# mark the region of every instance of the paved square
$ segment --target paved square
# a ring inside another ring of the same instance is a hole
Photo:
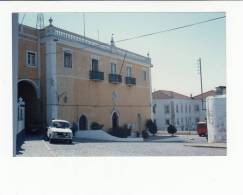
[[[29,157],[70,157],[74,156],[78,157],[95,156],[222,156],[226,155],[226,148],[222,147],[194,147],[199,144],[207,146],[206,138],[195,135],[179,135],[174,137],[163,135],[157,135],[159,136],[150,137],[147,141],[141,142],[107,142],[87,140],[81,140],[74,137],[73,144],[68,144],[59,142],[52,144],[44,140],[42,136],[32,137],[27,137],[25,142],[22,146],[17,155],[20,157],[24,156]]]

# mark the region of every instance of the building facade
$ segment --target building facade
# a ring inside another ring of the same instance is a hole
[[[50,123],[51,119],[62,119],[76,123],[79,129],[89,129],[92,122],[97,122],[104,125],[104,129],[108,129],[115,126],[127,124],[131,126],[133,130],[140,131],[144,129],[145,121],[151,117],[152,100],[151,91],[151,60],[148,56],[144,56],[116,47],[112,37],[111,44],[106,44],[71,32],[55,27],[50,19],[50,25],[44,28],[38,30],[29,26],[19,25],[19,62],[18,85],[18,97],[23,98],[26,105],[26,125],[28,129],[34,129]]]
[[[201,107],[200,100],[195,100],[190,97],[175,92],[163,90],[161,90],[153,92],[153,105],[154,121],[155,119],[159,130],[167,130],[168,125],[171,124],[175,126],[176,126],[177,130],[183,131],[194,130],[196,129],[196,125],[201,119]]]
[[[153,111],[154,121],[155,119],[159,130],[167,130],[168,124],[172,124],[172,125],[176,126],[177,130],[184,131],[196,130],[197,122],[202,121],[207,121],[206,112],[206,99],[211,96],[226,95],[226,86],[219,86],[214,89],[192,97],[193,96],[189,97],[172,91],[160,90],[153,92],[152,96],[153,100]]]

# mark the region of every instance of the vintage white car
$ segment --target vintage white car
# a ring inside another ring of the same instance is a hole
[[[48,128],[47,132],[47,136],[49,140],[50,143],[54,142],[52,141],[55,140],[67,140],[71,145],[72,141],[73,135],[71,128],[71,124],[67,121],[63,120],[59,120],[55,119],[56,120],[52,120],[50,126]]]

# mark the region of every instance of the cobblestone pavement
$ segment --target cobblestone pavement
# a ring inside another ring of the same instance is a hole
[[[172,137],[164,135],[160,135],[158,136],[150,137],[149,139],[143,142],[106,142],[87,140],[81,140],[74,137],[73,144],[67,144],[60,142],[55,143],[51,144],[40,136],[32,137],[27,137],[25,142],[22,146],[17,155],[17,156],[38,157],[44,157],[61,156],[65,157],[78,156],[82,157],[89,156],[222,156],[226,155],[226,148],[221,148],[199,147],[186,146],[186,144],[191,143],[203,144],[206,143],[206,139],[202,137],[195,135],[181,135]]]

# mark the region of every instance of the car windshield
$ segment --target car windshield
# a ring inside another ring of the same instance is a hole
[[[58,128],[69,128],[70,127],[69,123],[65,122],[57,121],[53,122],[52,121],[52,126]]]

